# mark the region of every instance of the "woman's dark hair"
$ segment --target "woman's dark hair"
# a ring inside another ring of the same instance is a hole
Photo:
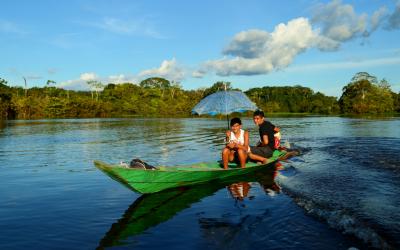
[[[264,112],[261,110],[256,110],[255,112],[254,110],[253,117],[256,116],[264,117]]]
[[[232,118],[230,122],[230,126],[232,126],[237,123],[237,124],[241,125],[242,123],[240,118],[234,117],[236,118]]]

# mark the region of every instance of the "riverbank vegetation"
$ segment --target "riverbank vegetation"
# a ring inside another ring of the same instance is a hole
[[[176,116],[181,117],[190,116],[192,108],[203,98],[208,95],[225,88],[234,89],[229,82],[217,82],[210,87],[194,90],[185,90],[177,83],[156,76],[142,81],[138,84],[128,83],[118,84],[110,83],[105,85],[97,81],[89,81],[88,85],[92,91],[74,91],[57,88],[54,81],[48,80],[45,87],[26,88],[10,86],[5,79],[0,78],[0,119],[6,119],[70,118],[99,117],[144,116],[166,116],[171,117]],[[385,79],[379,80],[365,72],[360,72],[355,75],[351,81],[344,87],[342,96],[338,99],[299,85],[294,86],[274,87],[268,86],[250,89],[245,92],[250,99],[256,103],[258,107],[269,113],[302,113],[325,114],[376,114],[400,112],[400,93],[395,93],[390,89],[390,85]]]

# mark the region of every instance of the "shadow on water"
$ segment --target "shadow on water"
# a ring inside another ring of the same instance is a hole
[[[247,197],[250,186],[249,182],[258,182],[267,194],[271,190],[281,190],[274,180],[277,174],[277,164],[274,167],[268,168],[251,175],[238,177],[220,182],[212,182],[205,184],[195,186],[175,188],[152,194],[144,194],[134,201],[117,222],[113,224],[109,230],[101,240],[97,249],[103,249],[108,247],[125,245],[124,241],[130,237],[142,234],[147,230],[171,219],[180,212],[188,208],[193,204],[198,202],[204,198],[212,195],[220,189],[225,188],[230,192],[232,198],[237,201]]]

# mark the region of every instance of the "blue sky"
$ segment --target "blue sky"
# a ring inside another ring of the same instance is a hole
[[[56,81],[57,86],[69,89],[85,89],[87,80],[97,80],[105,83],[138,82],[149,77],[158,76],[180,83],[184,89],[195,89],[209,86],[218,81],[230,81],[234,87],[244,90],[255,87],[270,86],[290,86],[298,84],[329,95],[340,96],[342,87],[346,85],[355,73],[365,71],[382,79],[388,80],[395,92],[400,92],[400,0],[319,1],[309,0],[292,1],[288,0],[278,1],[257,0],[243,1],[191,1],[163,0],[144,1],[115,0],[101,1],[78,0],[62,1],[40,0],[3,0],[1,5],[0,26],[0,77],[7,80],[9,84],[23,86],[23,76],[27,79],[28,87],[45,85],[48,79]]]

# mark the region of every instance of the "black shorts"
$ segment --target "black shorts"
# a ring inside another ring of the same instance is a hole
[[[273,154],[273,150],[271,150],[269,146],[260,147],[254,146],[250,146],[250,152],[256,155],[258,155],[267,158],[271,157]]]

